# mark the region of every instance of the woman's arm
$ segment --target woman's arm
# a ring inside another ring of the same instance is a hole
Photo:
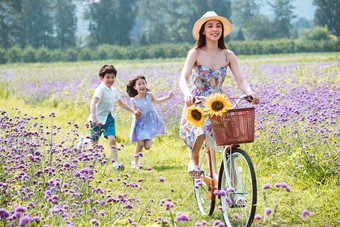
[[[179,83],[180,88],[185,97],[184,96],[184,100],[187,106],[190,106],[194,104],[195,99],[193,95],[191,93],[188,83],[189,78],[191,74],[191,70],[192,70],[195,64],[197,58],[198,52],[196,49],[191,49],[189,52],[182,70],[180,78]]]
[[[163,97],[156,99],[152,93],[149,93],[151,100],[154,104],[158,104],[166,101],[172,98],[173,94],[173,91],[171,91],[167,97]]]
[[[258,95],[254,92],[252,90],[247,82],[244,78],[239,66],[237,59],[235,55],[232,51],[228,50],[227,55],[227,56],[229,60],[229,66],[233,74],[240,89],[247,95],[253,96],[252,97],[254,101],[254,104],[258,104],[260,103],[260,99]]]

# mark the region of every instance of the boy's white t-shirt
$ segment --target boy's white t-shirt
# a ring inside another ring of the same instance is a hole
[[[110,111],[113,118],[116,118],[114,111],[113,113],[114,104],[117,100],[121,100],[117,91],[114,87],[109,88],[102,82],[95,90],[93,97],[98,97],[99,99],[97,103],[96,104],[96,116],[99,123],[105,124],[107,117]],[[88,119],[88,121],[92,121],[92,113],[91,113]]]

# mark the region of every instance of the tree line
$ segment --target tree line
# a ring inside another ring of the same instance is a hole
[[[54,62],[58,61],[63,62],[100,60],[115,59],[147,59],[170,58],[183,58],[193,44],[181,43],[174,44],[164,43],[162,44],[148,45],[135,47],[131,46],[120,46],[104,44],[93,47],[70,47],[66,49],[49,49],[42,47],[34,49],[30,45],[22,49],[17,46],[14,46],[7,50],[0,48],[0,64],[5,63],[28,62],[26,63],[37,62]],[[227,43],[227,47],[241,55],[271,54],[286,53],[313,52],[329,52],[340,51],[340,40],[333,35],[330,35],[328,30],[323,27],[318,27],[311,32],[306,34],[302,39],[293,39],[257,40],[248,40],[242,41],[232,40]]]
[[[87,4],[83,17],[88,23],[89,35],[86,40],[86,46],[93,47],[105,44],[121,46],[140,46],[167,43],[193,43],[191,31],[195,21],[208,10],[214,10],[218,14],[231,20],[232,24],[240,28],[237,33],[232,39],[237,40],[254,40],[296,38],[296,33],[292,29],[292,21],[296,16],[293,12],[292,0],[273,0],[268,3],[274,14],[273,20],[260,13],[260,5],[264,2],[260,0],[193,0],[189,1],[181,0],[91,0],[84,1],[75,0],[0,0],[0,47],[7,50],[15,46],[22,48],[30,47],[34,48],[63,49],[80,46],[76,36],[77,26],[76,4]],[[315,25],[326,26],[331,33],[336,36],[340,36],[340,0],[313,0],[317,8],[314,19]],[[138,32],[132,34],[133,29]]]

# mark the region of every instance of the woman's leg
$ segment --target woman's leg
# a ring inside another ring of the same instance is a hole
[[[191,165],[195,166],[199,164],[199,152],[201,148],[205,138],[205,134],[199,136],[198,137],[195,142],[193,149],[190,153],[190,165]],[[190,171],[189,173],[191,176],[198,177],[200,176],[200,172],[193,170],[194,171]]]

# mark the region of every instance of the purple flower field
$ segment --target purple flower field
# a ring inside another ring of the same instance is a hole
[[[155,223],[162,225],[179,225],[198,226],[209,225],[221,226],[222,217],[218,213],[210,219],[200,216],[194,202],[194,196],[180,191],[181,187],[176,187],[176,179],[149,166],[117,174],[112,173],[112,161],[104,147],[100,146],[80,150],[76,146],[81,133],[78,124],[56,125],[58,116],[53,113],[47,116],[22,112],[20,108],[0,109],[0,199],[0,224],[6,226],[23,226],[27,225],[50,226],[83,226],[127,225],[134,226]],[[243,71],[251,85],[261,97],[261,104],[256,106],[256,142],[246,145],[257,173],[259,197],[258,210],[254,224],[263,225],[274,223],[289,224],[293,222],[303,225],[317,222],[320,226],[340,224],[336,219],[340,214],[336,207],[340,183],[339,173],[340,169],[340,63],[335,61],[319,62],[274,62],[258,64],[245,63],[241,65]],[[74,109],[83,113],[84,118],[78,121],[84,123],[89,113],[89,105],[94,89],[100,82],[97,74],[100,64],[87,64],[75,63],[66,65],[54,64],[35,64],[16,67],[11,65],[0,68],[0,97],[2,101],[11,97],[15,97],[35,106],[47,106],[67,111]],[[166,124],[168,134],[173,136],[173,140],[163,142],[167,144],[176,141],[183,150],[178,153],[188,155],[178,135],[179,123],[183,106],[183,98],[178,86],[182,63],[172,63],[118,64],[117,88],[123,101],[128,102],[129,98],[125,90],[125,84],[132,77],[142,74],[146,76],[149,87],[156,97],[164,96],[171,90],[175,92],[174,97],[166,103],[154,106]],[[324,211],[316,204],[297,201],[296,193],[303,198],[304,190],[323,186],[336,189],[333,200],[326,202],[331,205]],[[228,76],[223,88],[228,97],[236,97],[241,94],[232,76]],[[118,124],[129,126],[131,119],[124,111],[118,110]],[[190,201],[190,206],[183,205],[181,200]],[[185,178],[191,191],[192,185],[189,178]],[[118,145],[122,150],[127,149],[124,145]],[[186,166],[181,173],[186,174]],[[261,192],[265,195],[263,200]]]

